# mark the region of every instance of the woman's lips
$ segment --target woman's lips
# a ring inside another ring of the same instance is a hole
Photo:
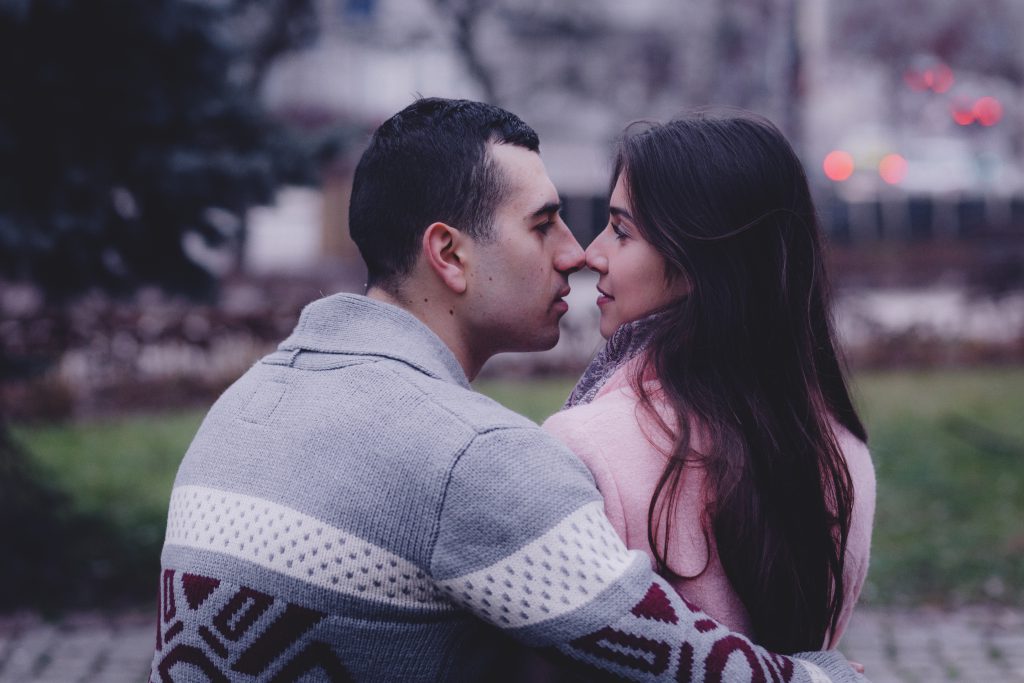
[[[599,295],[597,299],[597,304],[599,307],[610,302],[615,298],[607,294],[602,290],[598,286]]]

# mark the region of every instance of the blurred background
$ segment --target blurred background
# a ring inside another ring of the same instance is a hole
[[[862,601],[866,610],[936,609],[1019,615],[1024,597],[1024,44],[1024,3],[1016,0],[632,0],[0,0],[0,519],[0,646],[0,678],[19,656],[44,673],[50,659],[16,655],[22,624],[54,623],[85,610],[114,615],[148,609],[154,598],[167,503],[175,469],[210,402],[291,330],[304,303],[336,291],[363,291],[364,271],[347,231],[347,200],[353,168],[372,129],[419,94],[487,100],[516,112],[540,133],[542,158],[564,198],[566,220],[584,246],[605,223],[610,145],[629,121],[668,118],[685,107],[736,105],[767,115],[785,131],[804,161],[830,247],[837,317],[878,470],[878,505],[872,568]],[[550,353],[500,355],[486,367],[476,387],[539,422],[557,409],[599,342],[592,275],[576,274],[561,342]],[[985,637],[982,656],[1004,680],[1024,680],[1023,626],[1013,642]],[[942,665],[948,680],[988,680]],[[897,660],[895,649],[880,646],[878,669]]]

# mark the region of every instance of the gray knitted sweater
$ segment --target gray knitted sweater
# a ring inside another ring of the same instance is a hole
[[[721,626],[684,601],[652,571],[644,555],[626,550],[603,514],[601,499],[585,466],[529,421],[471,390],[456,359],[438,337],[406,311],[356,295],[335,295],[308,305],[292,335],[227,390],[210,411],[183,460],[172,492],[162,564],[160,609],[152,681],[430,681],[493,680],[524,645],[543,648],[590,674],[630,680],[759,681],[859,681],[837,653],[810,653],[797,658],[774,656]]]

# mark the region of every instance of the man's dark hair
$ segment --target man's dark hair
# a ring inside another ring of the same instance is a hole
[[[421,98],[383,123],[375,132],[355,171],[349,214],[350,233],[368,267],[368,285],[392,290],[416,263],[419,241],[428,225],[441,221],[477,239],[490,238],[493,214],[503,199],[507,187],[500,171],[487,149],[488,143],[516,145],[537,152],[539,145],[537,133],[514,114],[492,105],[473,101]]]

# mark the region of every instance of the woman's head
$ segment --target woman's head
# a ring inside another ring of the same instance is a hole
[[[620,174],[614,185],[609,202],[609,224],[592,242],[586,251],[587,266],[599,274],[597,303],[600,309],[600,333],[607,338],[621,325],[641,318],[656,310],[676,303],[682,299],[688,290],[687,280],[667,267],[666,259],[646,238],[635,217],[627,188],[625,176]]]
[[[794,315],[806,321],[809,290],[824,284],[816,273],[821,268],[820,239],[806,178],[799,161],[783,135],[766,119],[740,112],[713,114],[703,112],[687,115],[665,124],[628,129],[618,147],[614,166],[609,224],[587,250],[587,264],[602,276],[598,287],[611,297],[602,297],[602,333],[606,336],[618,326],[673,303],[681,303],[711,328],[709,334],[732,333],[760,320],[784,313],[787,325]]]
[[[749,611],[757,640],[779,651],[820,648],[827,631],[835,627],[842,604],[842,572],[853,497],[849,474],[833,433],[833,419],[864,441],[867,437],[852,405],[836,351],[821,239],[806,179],[798,158],[782,134],[769,121],[746,112],[693,113],[664,124],[626,130],[615,157],[610,225],[587,251],[588,264],[597,269],[613,298],[602,306],[602,331],[660,309],[648,350],[632,381],[644,405],[658,419],[643,378],[655,375],[677,419],[673,452],[648,510],[652,545],[664,570],[674,497],[685,467],[698,465],[705,470],[709,501],[705,523],[730,582]],[[647,254],[645,266],[621,268],[625,251],[638,246],[616,234],[624,225],[620,208],[625,208]],[[708,447],[694,452],[689,436],[697,429]],[[630,273],[635,289],[623,285]],[[628,293],[627,307],[616,292]]]

